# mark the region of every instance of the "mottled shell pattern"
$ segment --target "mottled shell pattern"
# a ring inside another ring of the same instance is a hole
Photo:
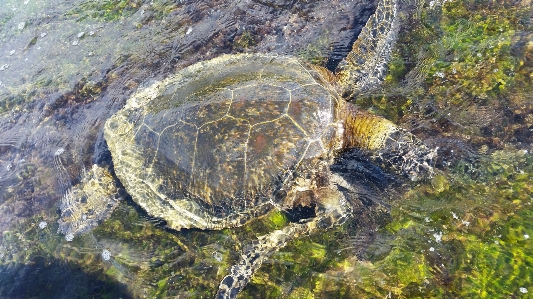
[[[241,54],[223,56],[188,67],[170,78],[155,84],[133,96],[124,108],[109,119],[105,125],[105,137],[112,155],[116,174],[136,202],[152,215],[165,219],[170,227],[175,229],[186,228],[216,229],[238,226],[277,207],[283,207],[291,203],[285,203],[286,194],[297,182],[313,177],[312,173],[328,162],[332,152],[341,146],[342,136],[335,118],[337,100],[316,72],[293,57],[256,54]]]

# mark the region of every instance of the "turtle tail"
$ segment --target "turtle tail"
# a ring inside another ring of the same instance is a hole
[[[337,81],[341,89],[341,93],[344,98],[351,98],[357,95],[373,88],[383,80],[386,74],[386,65],[390,59],[392,47],[396,40],[398,27],[397,24],[397,0],[380,0],[376,11],[369,19],[353,45],[352,50],[336,69]]]

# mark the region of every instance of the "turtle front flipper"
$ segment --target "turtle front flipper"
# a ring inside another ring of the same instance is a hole
[[[61,217],[58,221],[59,225],[59,232],[63,233],[67,241],[71,241],[74,237],[89,232],[101,222],[107,219],[116,208],[122,199],[119,195],[119,189],[117,188],[115,179],[106,166],[102,167],[95,164],[92,168],[83,173],[80,183],[70,188],[62,198],[59,206],[61,211]]]
[[[316,203],[316,217],[311,219],[306,222],[292,223],[282,229],[274,231],[269,234],[260,237],[246,248],[243,251],[239,262],[231,267],[230,274],[224,277],[219,286],[216,299],[223,299],[236,298],[240,291],[244,288],[261,265],[271,254],[285,246],[291,241],[301,235],[309,233],[313,231],[318,227],[323,229],[336,226],[344,223],[352,211],[348,206],[348,202],[345,198],[342,192],[338,191],[335,187],[314,189],[315,196],[320,201]]]
[[[352,50],[343,61],[339,64],[336,71],[338,83],[341,89],[341,95],[345,98],[349,98],[373,88],[382,81],[386,73],[386,64],[390,61],[391,50],[397,36],[397,0],[381,0],[378,5],[376,11],[369,19],[353,45]]]

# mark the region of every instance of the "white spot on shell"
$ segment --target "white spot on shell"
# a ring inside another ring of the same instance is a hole
[[[17,25],[17,29],[21,30],[25,28],[25,22],[22,22]]]
[[[187,35],[191,33],[192,31],[192,27],[189,27],[186,33]]]

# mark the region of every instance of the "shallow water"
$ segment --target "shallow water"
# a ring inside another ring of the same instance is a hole
[[[152,218],[126,198],[109,219],[91,232],[69,242],[58,231],[59,203],[66,191],[80,180],[81,173],[104,154],[97,150],[103,122],[120,108],[135,90],[166,77],[184,67],[225,53],[254,52],[289,54],[332,68],[346,53],[375,4],[353,1],[41,1],[7,1],[0,8],[0,298],[84,298],[88,297],[137,298],[214,298],[218,284],[249,240],[287,224],[287,216],[277,212],[241,228],[218,231],[189,230],[178,232],[166,229],[164,221]],[[356,103],[409,129],[430,146],[440,148],[435,177],[419,182],[406,182],[382,196],[390,211],[368,211],[338,228],[299,239],[272,255],[241,294],[241,298],[528,298],[533,291],[532,275],[533,225],[533,117],[533,14],[530,0],[510,1],[497,2],[459,1],[404,2],[402,8],[402,28],[383,91],[355,99]]]

